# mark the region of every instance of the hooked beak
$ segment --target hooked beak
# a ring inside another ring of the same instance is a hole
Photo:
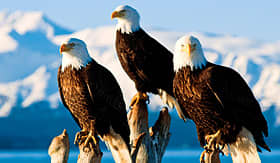
[[[190,44],[186,44],[188,45],[186,46],[185,47],[181,49],[181,51],[187,53],[189,57],[190,55],[191,57],[191,52],[194,50],[192,49]]]
[[[62,54],[62,52],[66,52],[71,50],[72,48],[73,47],[68,44],[62,44],[60,48],[60,54]]]
[[[117,18],[118,17],[122,17],[123,15],[121,12],[115,11],[111,14],[111,19]]]

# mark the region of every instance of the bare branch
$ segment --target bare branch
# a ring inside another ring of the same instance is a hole
[[[64,129],[63,133],[60,135],[54,138],[51,143],[48,150],[48,154],[50,155],[51,159],[51,163],[67,163],[69,152],[69,138],[66,129]]]
[[[96,137],[97,142],[98,140],[97,144],[94,144],[93,141],[89,141],[89,143],[87,145],[84,143],[79,144],[79,146],[80,154],[79,154],[77,163],[100,163],[102,158],[103,153],[101,151],[99,145],[99,139],[100,138]]]
[[[156,162],[161,162],[161,160],[162,158],[169,141],[170,137],[171,134],[169,133],[171,118],[168,112],[168,110],[167,108],[163,108],[160,112],[160,113],[159,117],[154,126],[150,128],[150,136],[151,136],[154,149],[156,152],[157,153]]]
[[[136,157],[138,153],[140,145],[141,145],[143,139],[146,134],[147,133],[143,133],[139,135],[138,138],[135,139],[131,147],[132,150],[131,153],[132,160],[136,160]]]
[[[169,129],[170,127],[170,123],[171,119],[167,108],[163,108],[158,119],[153,127],[151,127],[149,132],[148,123],[148,111],[146,102],[143,100],[138,103],[134,104],[133,108],[128,114],[128,120],[131,132],[130,136],[131,144],[135,145],[133,144],[140,143],[139,144],[139,149],[136,145],[136,150],[138,149],[137,155],[132,153],[133,162],[146,162],[157,163],[161,162],[164,153],[170,137]],[[139,136],[143,136],[143,140],[139,143],[139,140]],[[145,133],[145,135],[142,134]]]

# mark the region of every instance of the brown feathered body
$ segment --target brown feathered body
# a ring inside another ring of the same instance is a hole
[[[208,62],[204,68],[192,70],[189,66],[182,67],[178,70],[175,75],[173,87],[174,94],[182,109],[186,117],[192,119],[196,125],[199,141],[203,147],[205,144],[204,136],[213,134],[220,130],[222,134],[222,143],[229,144],[235,142],[238,134],[241,130],[243,126],[251,132],[257,145],[265,149],[270,150],[266,144],[263,135],[268,136],[268,130],[267,123],[263,115],[259,104],[247,84],[239,74],[232,69],[217,65]]]
[[[71,66],[66,67],[63,72],[60,65],[58,72],[58,80],[59,90],[61,97],[62,101],[65,106],[70,112],[81,129],[90,130],[90,126],[91,120],[95,120],[95,128],[98,134],[102,136],[109,132],[111,126],[115,132],[121,135],[125,142],[129,145],[129,138],[130,132],[127,120],[126,108],[122,93],[118,83],[110,71],[93,60],[87,64],[88,65],[77,70]]]
[[[141,29],[131,33],[123,33],[119,30],[117,30],[116,35],[116,50],[121,64],[123,68],[130,78],[134,81],[137,91],[145,93],[150,92],[154,94],[158,94],[158,89],[161,89],[167,92],[168,94],[173,95],[173,80],[174,76],[173,59],[173,54],[167,49],[154,39],[148,35],[145,31]]]

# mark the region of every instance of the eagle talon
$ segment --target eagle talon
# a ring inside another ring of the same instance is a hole
[[[139,103],[141,101],[139,100],[148,101],[148,105],[150,102],[148,95],[146,93],[138,92],[137,92],[137,94],[135,94],[131,101],[130,106],[131,107],[135,106],[134,105]]]
[[[86,135],[88,134],[88,131],[87,131],[83,129],[84,130],[82,130],[79,132],[77,132],[74,140],[74,144],[79,144],[80,146],[81,142],[83,142],[83,140],[84,140]]]
[[[219,151],[223,149],[224,148],[224,144],[220,150],[219,145],[223,143],[220,143],[221,139],[221,130],[219,130],[214,134],[205,136],[206,141],[207,143],[204,147],[204,149],[209,151],[211,152],[213,150],[219,150]]]
[[[87,136],[86,137],[86,141],[85,139],[84,145],[86,146],[90,145],[89,144],[91,138],[93,140],[93,144],[96,145],[97,143],[97,141],[94,134],[93,134],[91,130]]]

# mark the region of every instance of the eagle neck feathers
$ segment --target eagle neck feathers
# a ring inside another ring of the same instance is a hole
[[[119,20],[117,25],[116,28],[117,32],[118,30],[122,33],[129,34],[137,31],[140,30],[140,23],[136,21],[132,22],[124,19],[123,20]]]
[[[86,67],[92,60],[92,58],[88,55],[90,54],[84,55],[85,54],[81,55],[77,55],[77,53],[75,57],[74,55],[68,53],[64,53],[66,54],[63,54],[62,61],[62,66],[61,71],[63,72],[65,68],[71,66],[73,70],[74,69],[78,70],[81,69],[82,67]]]
[[[181,55],[174,55],[174,68],[177,73],[178,71],[178,70],[184,67],[188,67],[189,66],[191,70],[192,71],[200,69],[202,69],[206,66],[207,62],[206,57],[205,59],[204,55],[194,55],[192,58]]]

